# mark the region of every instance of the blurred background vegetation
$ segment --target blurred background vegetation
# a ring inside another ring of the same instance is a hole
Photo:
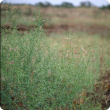
[[[34,7],[35,6],[46,7],[50,7],[50,6],[55,7],[59,7],[72,8],[76,6],[72,3],[68,2],[62,2],[61,4],[57,5],[53,5],[49,2],[48,1],[44,2],[41,2],[35,3]],[[89,1],[82,1],[81,3],[80,1],[80,6],[77,7],[93,7],[96,5],[94,4]],[[105,6],[104,5],[98,8],[105,9],[110,9],[110,5],[109,4]],[[13,4],[16,5],[27,5],[25,4]],[[2,1],[2,4],[8,4],[5,2],[3,3]],[[32,6],[32,4],[27,4],[30,5]]]
[[[9,12],[7,11],[9,7],[10,6],[6,4],[8,3],[2,3],[1,6],[1,25],[10,26],[8,25],[15,24],[30,25],[30,27],[33,27],[35,23],[32,19],[37,19],[37,14],[35,18],[35,11],[38,11],[39,7],[40,9],[41,15],[43,19],[44,20],[45,20],[44,24],[44,28],[48,30],[49,34],[50,33],[54,31],[56,34],[57,32],[60,33],[64,30],[64,31],[71,30],[74,32],[74,31],[89,32],[90,35],[92,33],[99,34],[103,37],[107,36],[107,38],[110,34],[110,5],[99,7],[96,6],[92,3],[88,1],[89,2],[81,2],[80,5],[81,6],[75,7],[74,4],[67,2],[62,2],[61,4],[57,5],[52,5],[51,3],[47,2],[39,2],[34,5],[28,4],[29,5],[23,4],[10,4],[11,8],[15,11],[12,12],[17,13],[16,16],[11,17]],[[11,22],[13,18],[13,23],[11,23]],[[14,20],[15,19],[17,20]]]

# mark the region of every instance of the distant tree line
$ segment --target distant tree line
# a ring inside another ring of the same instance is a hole
[[[51,6],[58,7],[62,7],[71,8],[75,6],[73,4],[68,2],[64,2],[60,5],[52,5],[51,3],[47,2],[44,3],[40,2],[38,3],[36,3],[35,6],[47,7]]]
[[[39,2],[35,4],[35,6],[46,7],[51,7],[49,6],[54,7],[58,7],[71,8],[76,7],[71,3],[67,2],[63,2],[59,5],[52,5],[52,4],[48,2],[43,2],[45,3],[41,2]],[[94,7],[95,5],[89,1],[85,1],[87,2],[80,2],[80,6],[78,7]],[[110,9],[110,5],[105,6],[99,7],[101,9]],[[16,5],[27,5],[25,4],[13,4]],[[4,2],[2,2],[2,4],[7,4]],[[27,4],[30,5],[32,4]]]
[[[58,7],[71,8],[75,7],[72,3],[68,2],[62,2],[61,4],[57,5],[52,5],[51,3],[47,2],[39,2],[35,4],[35,6],[46,7],[51,7],[49,6],[54,7]],[[93,6],[91,2],[81,2],[80,5],[80,7],[92,7]],[[25,5],[27,4],[13,4],[16,5]],[[6,2],[2,2],[2,4],[8,4]],[[28,5],[32,5],[30,4],[29,4]]]
[[[34,4],[37,6],[46,7],[50,6],[59,7],[71,8],[76,7],[71,3],[67,2],[63,2],[59,5],[53,5],[48,2],[43,3],[41,2]],[[86,2],[81,2],[79,7],[91,7],[96,6],[92,4],[92,3],[88,1]]]
[[[85,2],[80,2],[80,7],[91,7],[96,6],[94,4],[89,1]]]
[[[109,9],[110,11],[110,5],[104,6],[104,4],[101,8],[100,6],[100,9]]]

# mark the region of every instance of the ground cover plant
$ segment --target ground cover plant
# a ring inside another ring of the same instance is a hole
[[[18,19],[12,19],[13,29],[6,30],[6,29],[2,30],[1,37],[1,74],[1,104],[3,109],[20,109],[33,110],[37,109],[42,110],[83,110],[97,110],[102,108],[98,101],[96,102],[91,101],[91,97],[87,97],[86,92],[93,92],[94,85],[100,77],[100,70],[105,71],[110,67],[109,59],[110,57],[110,44],[108,47],[109,39],[101,38],[98,34],[90,36],[86,33],[77,33],[67,32],[61,35],[51,34],[50,36],[46,36],[46,31],[43,29],[44,19],[42,19],[39,11],[38,10],[34,17],[35,18],[31,19],[35,26],[38,26],[34,30],[30,30],[28,34],[26,31],[23,35],[17,31],[16,25],[15,21]],[[10,15],[12,17],[14,16],[13,11],[15,10],[9,9]],[[102,56],[103,61],[100,60],[101,56]]]

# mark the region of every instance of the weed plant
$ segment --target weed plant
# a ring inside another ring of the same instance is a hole
[[[92,43],[92,44],[85,48],[84,47],[77,49],[74,46],[74,37],[69,37],[70,31],[66,37],[60,39],[54,47],[52,44],[52,40],[46,37],[46,32],[42,29],[44,20],[40,17],[40,13],[36,13],[35,18],[32,19],[35,24],[36,28],[28,33],[26,31],[23,36],[18,32],[17,33],[16,25],[13,19],[12,20],[14,28],[13,30],[9,29],[10,30],[2,30],[1,37],[2,42],[1,43],[1,95],[2,93],[1,100],[2,108],[12,110],[16,109],[23,110],[60,110],[65,109],[74,110],[90,110],[93,104],[87,100],[89,99],[83,93],[92,91],[95,80],[99,78],[100,64],[98,47],[96,43]],[[91,52],[91,48],[95,48],[95,52]],[[10,9],[6,11],[11,11]]]

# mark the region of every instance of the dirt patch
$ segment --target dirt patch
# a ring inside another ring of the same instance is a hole
[[[102,37],[108,36],[107,37],[110,35],[110,28],[106,26],[97,25],[93,24],[95,25],[87,25],[79,23],[80,24],[68,25],[63,24],[61,25],[54,25],[46,26],[46,25],[42,28],[46,29],[47,33],[47,34],[54,33],[61,34],[65,31],[69,31],[70,30],[72,32],[85,32],[89,34],[93,34],[91,35],[96,34],[98,34]],[[33,25],[29,25],[27,28],[27,26],[22,24],[18,24],[16,28],[17,28],[17,30],[22,32],[23,34],[24,32],[25,31],[34,30],[34,28],[38,28],[37,27]],[[9,24],[6,24],[0,28],[3,29],[11,29],[9,28],[13,29],[13,26]]]
[[[105,109],[110,107],[110,70],[107,70],[105,74],[99,79],[97,84],[94,85],[95,89],[93,91],[92,100],[97,101],[101,104],[101,106],[102,110],[106,110]],[[97,93],[97,95],[94,95],[94,93]],[[88,93],[88,97],[90,94],[91,93]]]

